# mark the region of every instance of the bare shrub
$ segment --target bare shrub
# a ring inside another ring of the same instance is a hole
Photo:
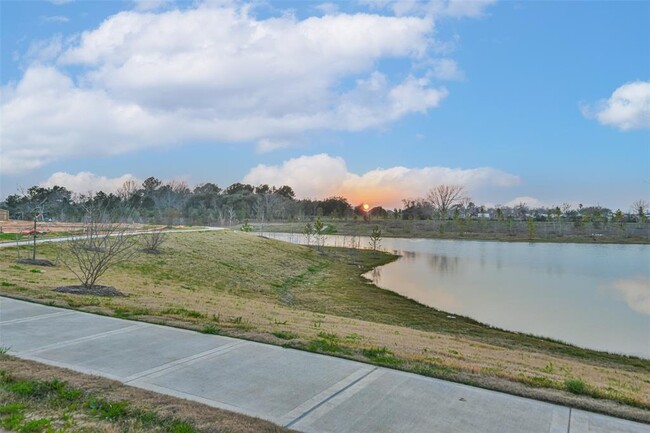
[[[128,233],[125,227],[118,223],[98,223],[94,219],[84,227],[84,235],[72,238],[65,243],[63,248],[67,254],[62,254],[62,263],[74,274],[84,287],[91,290],[96,286],[96,282],[112,267],[119,263],[130,259],[137,251],[135,238]]]
[[[164,227],[159,229],[150,231],[140,235],[145,247],[143,251],[150,254],[156,254],[160,253],[160,248],[165,241],[168,233],[164,231]]]

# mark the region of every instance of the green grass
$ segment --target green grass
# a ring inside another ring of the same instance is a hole
[[[31,297],[45,303],[54,299],[73,307],[90,309],[128,318],[144,316],[149,320],[187,327],[203,332],[237,336],[329,354],[344,356],[436,377],[462,379],[458,374],[462,371],[447,359],[467,361],[471,350],[442,348],[447,360],[443,362],[416,362],[406,357],[389,343],[370,338],[364,331],[380,324],[403,328],[446,336],[472,344],[481,343],[503,351],[503,363],[507,372],[509,351],[514,350],[550,356],[545,367],[536,367],[522,376],[513,375],[504,380],[514,380],[537,388],[568,389],[559,381],[530,378],[554,374],[562,360],[577,361],[589,368],[610,369],[613,374],[650,374],[650,360],[583,349],[548,339],[491,328],[466,317],[449,318],[447,313],[425,306],[369,283],[361,274],[396,259],[391,254],[342,248],[310,248],[239,233],[225,231],[169,235],[165,259],[143,254],[112,269],[101,283],[114,285],[132,296],[113,300],[111,305],[99,304],[90,297],[59,295],[49,291],[43,282],[27,285],[25,268],[11,266],[16,251],[0,251],[0,261],[3,265],[3,280],[16,286],[1,285],[4,292],[17,293],[17,287],[28,286],[29,291],[18,296]],[[48,269],[47,284],[69,283],[65,269]],[[481,365],[475,370],[495,381],[501,374],[494,365]],[[44,244],[38,252],[44,257],[56,258],[57,246]],[[630,400],[628,396],[601,391],[599,396],[621,402]],[[412,347],[418,353],[423,347]]]
[[[272,335],[283,340],[292,340],[298,338],[298,335],[290,331],[275,331],[277,332],[272,332]]]
[[[590,394],[588,385],[580,378],[572,378],[570,379],[566,379],[564,383],[566,390],[574,394],[586,395]]]
[[[151,430],[170,433],[194,433],[199,431],[193,426],[181,420],[161,418],[153,412],[141,410],[127,401],[109,401],[82,390],[70,387],[67,383],[57,380],[19,379],[3,370],[0,374],[0,426],[23,433],[55,432],[53,425],[68,427],[59,431],[87,431],[85,425],[75,423],[74,419],[82,416],[86,418],[106,421],[125,426],[129,425],[128,431],[143,432]],[[48,417],[33,418],[32,414],[38,414],[46,412]],[[120,427],[116,427],[121,431],[125,431]]]
[[[217,335],[218,334],[222,331],[221,330],[220,328],[213,325],[206,325],[201,331],[202,333],[207,334]]]
[[[401,359],[396,357],[394,353],[389,350],[385,347],[377,348],[364,349],[362,352],[364,356],[373,362],[381,365],[388,366],[392,366],[392,367],[401,365],[404,361]]]
[[[307,348],[311,351],[327,353],[345,353],[350,351],[340,344],[340,338],[336,334],[323,332],[319,332],[318,335],[319,338],[313,340],[308,344]]]

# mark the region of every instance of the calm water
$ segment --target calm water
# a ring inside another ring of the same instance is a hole
[[[382,239],[382,249],[401,255],[397,261],[378,268],[365,275],[381,287],[394,291],[419,302],[451,313],[468,316],[484,323],[506,329],[554,338],[583,347],[650,358],[650,245],[537,244],[415,239],[387,239]],[[327,236],[326,244],[336,246],[350,246],[350,236]],[[303,235],[269,234],[273,238],[304,244]],[[361,247],[368,246],[368,239],[361,238]]]

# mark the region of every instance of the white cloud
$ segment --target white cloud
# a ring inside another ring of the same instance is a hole
[[[176,145],[197,140],[208,142],[257,142],[259,150],[268,151],[311,131],[328,130],[353,131],[382,127],[411,113],[423,113],[438,106],[448,91],[434,86],[427,77],[437,75],[426,71],[420,76],[401,74],[402,80],[376,69],[381,58],[402,58],[408,63],[425,62],[433,42],[433,20],[428,17],[335,14],[300,20],[290,15],[262,20],[251,16],[247,7],[199,5],[189,9],[158,12],[125,11],[108,18],[97,28],[72,41],[56,39],[33,48],[31,57],[40,61],[27,68],[21,80],[2,89],[0,140],[3,144],[3,172],[14,174],[68,157],[111,155],[145,148]],[[84,71],[77,76],[63,72],[65,66],[75,66],[68,71]],[[56,56],[56,66],[42,62]]]
[[[650,82],[646,81],[636,81],[627,83],[616,89],[608,99],[600,101],[594,106],[582,105],[581,110],[584,116],[588,118],[595,118],[602,124],[616,127],[625,131],[632,129],[650,128]]]
[[[533,197],[527,196],[521,196],[513,199],[506,203],[505,206],[510,207],[516,207],[522,204],[526,206],[530,209],[538,208],[541,207],[545,207],[544,203],[538,199]]]
[[[323,13],[329,15],[334,15],[338,13],[339,13],[339,7],[340,6],[335,3],[329,2],[328,2],[320,4],[316,6],[316,10],[317,9]]]
[[[265,153],[280,149],[286,148],[292,146],[292,141],[283,139],[262,139],[257,142],[256,149],[258,153]]]
[[[39,184],[44,187],[52,187],[56,185],[64,187],[73,192],[83,194],[102,191],[107,194],[116,192],[126,181],[133,180],[140,184],[142,181],[130,174],[126,174],[115,178],[108,178],[104,176],[99,176],[89,172],[80,172],[76,174],[71,174],[64,172],[56,172],[47,179]]]
[[[352,203],[366,202],[387,207],[400,207],[402,198],[423,197],[431,187],[441,183],[465,185],[471,194],[486,187],[509,187],[519,183],[519,177],[493,168],[485,167],[470,169],[439,167],[409,168],[404,167],[380,168],[361,174],[356,174],[349,171],[345,161],[339,157],[333,157],[326,154],[320,154],[289,159],[280,165],[272,166],[262,164],[250,170],[242,181],[255,185],[265,183],[275,185],[291,185],[299,197],[323,198],[334,195],[343,195]]]
[[[631,309],[641,314],[650,315],[650,279],[645,276],[639,276],[635,278],[623,279],[616,280],[613,284],[612,287],[623,299]]]
[[[63,49],[63,42],[61,34],[58,34],[48,39],[38,40],[31,43],[25,55],[25,57],[28,61],[42,63],[48,62],[56,58],[60,54]]]
[[[431,69],[430,73],[436,78],[440,80],[460,80],[464,79],[464,75],[463,71],[459,68],[458,64],[454,60],[447,58],[443,58],[441,59],[436,59],[431,62]]]
[[[49,0],[50,2],[51,3],[57,5],[61,5],[73,2],[75,0]]]

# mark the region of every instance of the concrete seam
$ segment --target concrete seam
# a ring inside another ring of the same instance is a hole
[[[322,401],[318,403],[290,422],[284,425],[285,428],[289,428],[326,403],[361,381],[377,370],[379,369],[375,367],[369,371],[346,386]]]
[[[52,344],[16,353],[15,355],[32,354],[54,349],[62,348],[85,342],[90,341],[117,334],[129,332],[138,329],[149,327],[149,324],[135,324],[130,326],[109,331],[107,331],[96,334],[62,342]]]
[[[181,367],[185,365],[190,365],[195,361],[207,358],[213,355],[219,355],[227,352],[236,347],[246,344],[248,342],[242,341],[229,344],[212,349],[174,361],[162,365],[128,377],[123,380],[123,384],[129,384],[136,381],[172,370],[176,367]]]
[[[570,433],[571,425],[572,409],[573,408],[569,407],[569,415],[568,420],[567,433]]]
[[[49,318],[66,316],[71,315],[76,313],[73,311],[63,312],[59,311],[54,313],[49,313],[37,316],[29,317],[25,318],[21,318],[5,321],[0,322],[0,325],[9,325],[21,323]]]

